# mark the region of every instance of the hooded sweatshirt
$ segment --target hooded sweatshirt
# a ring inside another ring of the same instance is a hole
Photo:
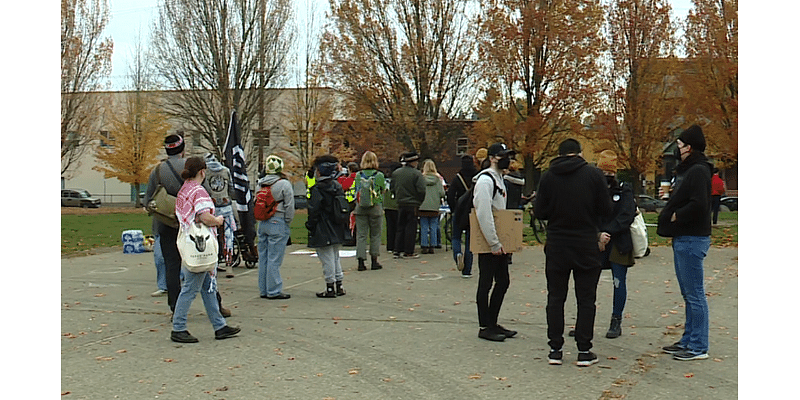
[[[423,178],[425,185],[425,198],[418,209],[421,211],[426,211],[435,212],[437,217],[441,203],[441,200],[445,197],[446,193],[445,193],[441,178],[437,175],[427,175],[423,174]]]
[[[694,152],[676,166],[676,177],[672,192],[668,201],[658,218],[657,234],[663,237],[686,236],[709,236],[711,232],[711,215],[710,211],[711,193],[711,178],[713,167],[704,154]],[[676,222],[671,222],[672,213],[676,214]]]
[[[505,184],[499,171],[491,167],[484,170],[478,175],[474,184],[473,197],[473,202],[480,230],[483,234],[486,241],[491,248],[492,252],[500,251],[502,244],[499,239],[492,211],[506,209],[506,199],[507,193]],[[496,185],[498,190],[494,191]]]
[[[462,163],[461,168],[457,174],[452,180],[447,192],[447,202],[451,210],[455,209],[459,198],[473,186],[473,177],[478,173],[471,158],[462,158],[461,163]]]
[[[207,190],[216,207],[223,207],[232,204],[231,186],[231,175],[229,169],[217,161],[207,161],[207,170],[206,177],[203,183],[204,188]]]
[[[276,212],[274,217],[282,217],[287,224],[291,223],[293,219],[295,210],[294,203],[294,195],[291,183],[286,179],[281,178],[279,175],[268,174],[257,181],[261,187],[267,186],[271,186],[271,192],[273,197],[278,203]]]
[[[604,175],[599,169],[590,165],[581,156],[561,156],[551,161],[549,169],[542,175],[537,192],[534,207],[535,217],[547,221],[547,244],[566,245],[597,249],[600,221],[613,213],[612,203]]]

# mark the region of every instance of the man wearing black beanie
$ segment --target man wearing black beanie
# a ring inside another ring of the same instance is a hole
[[[710,246],[711,223],[710,208],[712,166],[704,154],[706,143],[702,130],[699,126],[693,125],[680,134],[677,140],[676,156],[680,159],[669,199],[658,218],[657,235],[664,237],[672,237],[672,243],[676,275],[685,304],[685,318],[684,333],[679,342],[663,347],[663,351],[670,354],[677,360],[698,360],[708,358],[709,340],[709,313],[704,287],[703,261]]]

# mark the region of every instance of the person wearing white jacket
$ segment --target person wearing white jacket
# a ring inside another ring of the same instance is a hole
[[[479,279],[476,297],[480,330],[478,336],[483,339],[494,341],[502,341],[515,335],[516,331],[506,329],[498,324],[498,318],[504,297],[510,283],[510,279],[508,267],[508,257],[498,236],[492,210],[505,210],[507,193],[502,173],[509,166],[511,158],[516,152],[507,148],[505,144],[495,143],[488,148],[487,156],[490,161],[490,166],[478,175],[473,192],[473,202],[480,230],[491,249],[491,253],[478,253]]]

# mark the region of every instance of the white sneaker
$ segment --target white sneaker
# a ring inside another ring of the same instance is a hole
[[[467,279],[472,278],[472,275],[470,274],[462,274],[461,277]]]
[[[464,257],[462,253],[457,253],[456,257],[457,267],[458,271],[462,271],[464,267]]]
[[[168,291],[159,289],[151,294],[152,297],[159,297],[167,295],[167,292]]]

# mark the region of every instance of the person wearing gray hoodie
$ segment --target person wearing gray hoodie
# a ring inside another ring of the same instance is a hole
[[[230,263],[234,245],[234,233],[237,229],[238,223],[238,213],[234,212],[232,197],[233,199],[232,179],[231,174],[229,169],[220,163],[212,153],[206,153],[205,158],[207,169],[206,177],[203,182],[203,186],[209,194],[215,204],[215,216],[223,216],[224,220],[223,230],[224,240],[224,247],[221,252],[226,263]],[[225,271],[226,269],[224,265],[218,266],[218,270]],[[233,277],[232,269],[226,275],[226,277]]]
[[[283,160],[277,156],[271,154],[265,161],[265,175],[258,180],[259,187],[263,188],[269,186],[272,196],[277,204],[275,214],[267,220],[258,222],[258,282],[260,297],[272,300],[280,300],[289,299],[291,296],[282,292],[283,284],[280,274],[280,270],[290,233],[290,225],[294,216],[294,195],[291,183],[286,179],[282,172],[283,166]]]

